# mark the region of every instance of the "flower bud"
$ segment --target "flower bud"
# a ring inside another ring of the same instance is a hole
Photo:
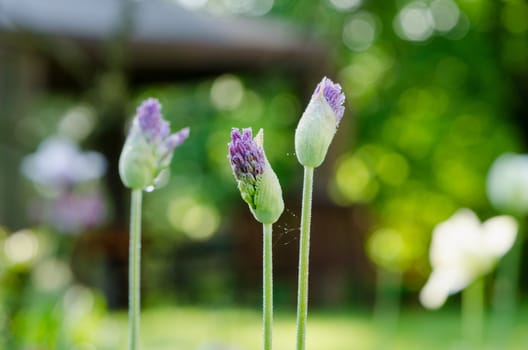
[[[119,171],[122,182],[127,187],[133,189],[143,189],[153,184],[156,176],[156,158],[147,144],[139,140],[132,144],[125,144],[120,157],[119,164]]]
[[[155,187],[157,179],[162,172],[170,165],[174,149],[183,143],[189,134],[189,128],[185,128],[174,134],[169,135],[170,131],[169,122],[163,119],[161,112],[161,106],[157,99],[150,98],[143,102],[139,108],[133,121],[132,126],[122,151],[119,162],[119,171],[121,179],[125,186],[132,189],[145,189]]]
[[[270,165],[265,155],[263,147],[263,132],[262,128],[253,140],[252,137],[252,129],[243,129],[241,134],[238,129],[234,128],[231,133],[231,141],[229,144],[229,152],[228,157],[230,161],[233,172],[235,178],[242,197],[248,204],[252,213],[257,221],[264,223],[273,223],[277,221],[284,209],[284,203],[282,197],[282,191],[277,177]]]
[[[327,153],[330,144],[337,130],[338,125],[344,114],[344,105],[345,97],[341,90],[341,85],[333,83],[330,79],[324,77],[317,86],[311,99],[298,124],[295,134],[295,148],[298,161],[304,166],[317,168],[323,161]]]

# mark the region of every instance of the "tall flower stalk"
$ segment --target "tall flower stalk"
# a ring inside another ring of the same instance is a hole
[[[162,116],[160,103],[155,99],[151,98],[144,101],[137,110],[119,160],[119,171],[121,179],[125,186],[131,189],[132,194],[131,199],[130,233],[129,252],[129,350],[139,350],[140,319],[141,233],[142,191],[151,191],[156,188],[163,173],[167,173],[173,154],[174,149],[185,141],[189,135],[189,128],[185,128],[174,134],[170,134],[170,125]]]
[[[300,120],[295,133],[295,149],[298,160],[304,167],[304,173],[299,255],[298,288],[297,315],[297,350],[305,350],[306,334],[308,306],[309,261],[311,212],[314,169],[322,164],[344,113],[344,105],[345,97],[341,90],[341,86],[324,77],[317,86],[307,107]]]
[[[233,128],[231,134],[231,141],[228,145],[229,150],[228,156],[238,188],[244,201],[248,204],[249,208],[256,220],[263,224],[263,350],[272,350],[273,297],[272,273],[272,225],[278,220],[284,209],[284,205],[281,188],[277,177],[266,158],[263,146],[263,132],[261,128],[253,140],[251,129],[243,129],[241,133],[239,129]]]
[[[134,350],[139,348],[140,322],[140,289],[141,267],[141,219],[142,197],[142,189],[133,189],[131,199],[130,225],[129,246],[129,349]]]

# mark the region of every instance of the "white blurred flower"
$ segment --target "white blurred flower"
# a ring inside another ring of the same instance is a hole
[[[506,153],[497,158],[493,164],[488,174],[487,183],[487,190],[488,196],[493,206],[497,209],[503,212],[515,215],[528,215],[528,155],[523,155],[510,153]]]
[[[78,145],[65,138],[55,137],[50,137],[42,142],[36,152],[25,157],[22,162],[21,168],[22,174],[32,181],[38,184],[52,187],[56,189],[66,186],[100,178],[104,173],[106,169],[106,162],[102,155],[96,152],[83,152],[79,149]]]
[[[489,272],[494,266],[498,259],[508,252],[515,242],[517,231],[517,222],[512,216],[498,216],[481,223],[477,216],[469,209],[460,209],[452,217],[436,226],[434,230],[430,250],[430,260],[432,267],[432,272],[426,284],[420,292],[420,301],[425,307],[433,309],[441,307],[449,295],[459,292],[479,277]]]
[[[36,200],[30,210],[30,214],[37,222],[49,224],[61,233],[77,234],[85,230],[99,226],[106,220],[107,208],[103,193],[97,180],[104,175],[106,168],[106,161],[100,153],[91,151],[82,151],[77,144],[66,138],[52,136],[42,142],[35,153],[29,155],[24,158],[21,165],[22,174],[34,183],[37,190],[44,198]]]

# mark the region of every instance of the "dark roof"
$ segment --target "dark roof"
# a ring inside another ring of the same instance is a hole
[[[325,57],[321,45],[303,30],[283,21],[272,19],[227,17],[217,17],[186,10],[171,2],[159,0],[128,1],[132,6],[125,51],[126,65],[129,69],[173,71],[192,70],[221,70],[256,69],[277,65],[297,69],[309,69],[323,65]],[[108,41],[118,33],[123,26],[123,5],[127,1],[111,0],[0,0],[0,35],[14,45],[31,48],[39,47],[39,41],[45,40],[45,46],[53,46],[54,42],[70,42],[81,48],[91,62],[101,63],[107,53]]]

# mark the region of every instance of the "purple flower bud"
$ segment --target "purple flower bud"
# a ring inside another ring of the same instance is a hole
[[[343,105],[345,101],[345,96],[342,92],[342,89],[339,83],[335,83],[330,79],[325,76],[317,86],[314,92],[314,95],[317,95],[322,88],[323,92],[323,95],[328,103],[331,107],[335,114],[337,119],[337,123],[338,125],[343,116],[345,108]]]
[[[236,179],[239,181],[251,179],[257,179],[258,176],[262,174],[265,163],[264,153],[261,145],[258,145],[256,141],[252,139],[252,130],[248,128],[242,130],[242,134],[238,129],[233,128],[231,134],[231,143],[229,143],[229,157],[232,169]],[[256,184],[247,184],[253,186]]]
[[[189,135],[189,128],[183,129],[176,133],[170,135],[170,126],[168,121],[164,120],[161,111],[161,105],[157,99],[149,98],[140,105],[137,110],[135,119],[121,155],[120,162],[120,174],[123,181],[127,187],[135,189],[151,187],[155,184],[160,173],[170,165],[174,149],[185,141]]]
[[[169,132],[169,126],[167,122],[163,120],[161,113],[161,105],[158,100],[153,98],[149,98],[142,103],[137,109],[137,116],[140,128],[149,141],[158,140],[163,138],[167,136]]]
[[[295,148],[297,157],[300,163],[305,166],[314,168],[320,166],[323,162],[344,113],[344,105],[345,97],[339,84],[335,84],[325,76],[317,86],[312,97],[301,118],[295,132]]]
[[[252,135],[252,131],[250,128],[244,129],[240,133],[239,129],[233,128],[231,134],[231,141],[228,145],[228,158],[230,162],[232,170],[242,197],[248,204],[253,215],[259,222],[266,223],[275,223],[282,213],[284,208],[282,196],[282,191],[277,177],[266,158],[263,147],[263,132],[262,128],[253,140]]]

